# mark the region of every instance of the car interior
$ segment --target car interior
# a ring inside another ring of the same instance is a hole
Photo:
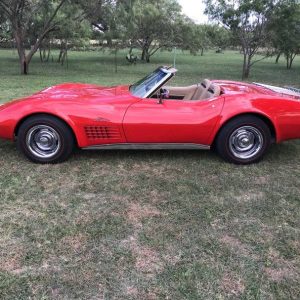
[[[180,87],[164,86],[163,89],[169,90],[169,94],[168,99],[187,100],[201,100],[208,99],[220,96],[221,94],[221,90],[220,86],[214,83],[207,79],[206,79],[201,82],[202,83],[192,85],[190,86]]]

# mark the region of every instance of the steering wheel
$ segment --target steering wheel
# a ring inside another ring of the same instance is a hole
[[[161,98],[168,99],[170,94],[170,91],[168,89],[162,88],[161,88],[159,92],[160,99]]]
[[[169,90],[164,88],[161,88],[158,94],[159,102],[157,103],[161,104],[163,103],[163,99],[167,99],[169,98],[169,94],[170,94]]]

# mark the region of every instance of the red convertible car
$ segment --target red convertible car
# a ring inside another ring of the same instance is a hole
[[[75,147],[86,149],[215,149],[221,157],[230,162],[241,164],[254,163],[261,159],[268,149],[271,143],[300,138],[300,91],[292,88],[281,88],[262,84],[209,80],[189,86],[179,87],[166,86],[167,82],[175,75],[176,70],[172,68],[160,67],[145,78],[130,86],[104,87],[95,85],[67,83],[48,88],[31,96],[0,105],[0,138],[12,140],[16,140],[18,148],[31,161],[39,163],[58,163],[67,159]]]

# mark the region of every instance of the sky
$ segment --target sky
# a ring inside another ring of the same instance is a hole
[[[208,20],[207,16],[204,15],[205,4],[201,1],[203,0],[181,0],[177,1],[179,2],[183,9],[183,11],[186,15],[192,19],[197,23],[206,23]]]

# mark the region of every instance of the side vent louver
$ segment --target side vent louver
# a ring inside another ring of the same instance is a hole
[[[121,138],[119,130],[117,127],[113,127],[97,126],[89,126],[85,127],[85,132],[88,139],[117,139]]]

